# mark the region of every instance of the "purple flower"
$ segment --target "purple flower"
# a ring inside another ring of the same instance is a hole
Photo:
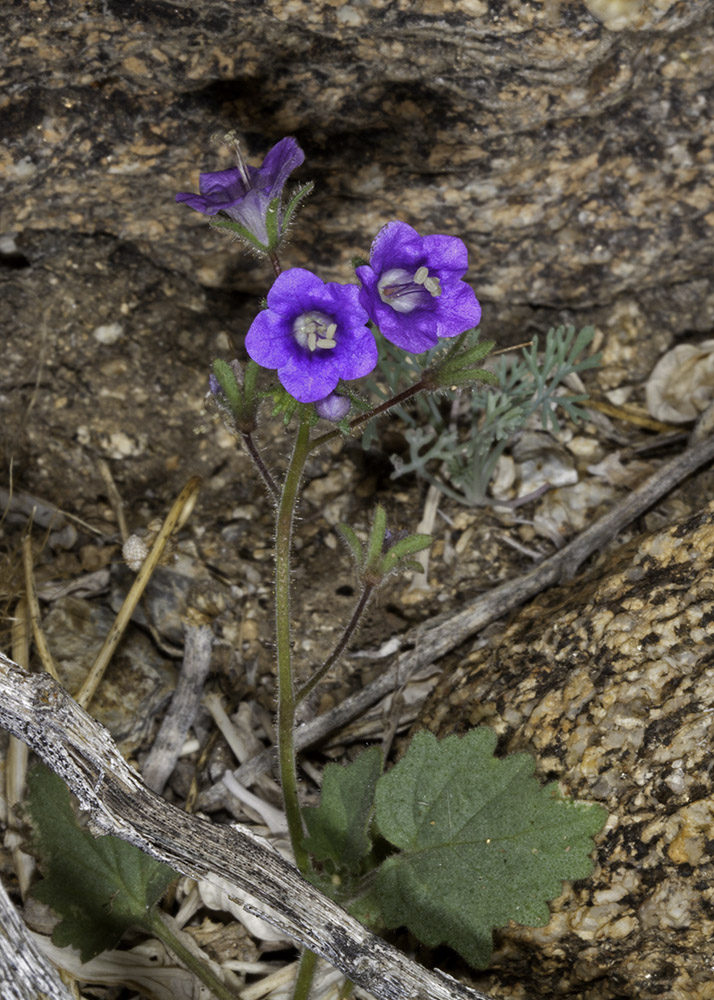
[[[324,282],[310,271],[300,268],[294,268],[280,273],[267,295],[268,309],[260,312],[251,325],[245,340],[247,352],[256,363],[266,368],[277,369],[279,380],[288,393],[300,402],[307,403],[323,399],[333,391],[340,379],[355,379],[370,373],[376,365],[378,352],[374,337],[366,325],[369,317],[358,302],[359,286]]]
[[[402,349],[418,354],[436,346],[438,338],[456,336],[478,325],[482,311],[472,289],[462,278],[468,267],[466,246],[459,238],[443,235],[421,237],[411,226],[399,221],[389,222],[379,233],[372,245],[369,265],[359,266],[355,271],[362,284],[360,302],[386,339]]]
[[[315,402],[315,408],[318,415],[322,418],[333,422],[337,422],[344,418],[348,413],[351,407],[351,400],[347,397],[341,396],[333,392],[324,398]]]
[[[261,167],[256,168],[246,164],[236,143],[238,166],[214,173],[199,174],[199,194],[185,192],[176,195],[176,202],[184,202],[197,211],[210,216],[226,215],[234,225],[225,224],[226,228],[234,229],[253,246],[263,251],[274,250],[279,243],[298,201],[311,189],[312,185],[305,185],[293,197],[284,211],[282,204],[282,191],[290,173],[304,161],[304,154],[293,137],[287,137],[279,141],[267,154]]]

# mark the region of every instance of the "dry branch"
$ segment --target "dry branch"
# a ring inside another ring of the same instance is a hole
[[[135,845],[184,874],[194,878],[221,877],[231,882],[240,901],[247,892],[260,901],[260,915],[319,955],[380,1000],[489,1000],[484,993],[469,989],[442,973],[428,971],[370,932],[313,887],[265,841],[243,826],[227,827],[181,812],[152,792],[122,758],[107,730],[83,711],[65,690],[47,675],[27,674],[0,652],[0,725],[33,749],[43,761],[63,778],[98,827]]]

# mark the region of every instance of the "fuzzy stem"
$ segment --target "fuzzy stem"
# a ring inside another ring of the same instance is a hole
[[[303,844],[303,829],[298,797],[294,736],[295,697],[291,661],[290,612],[290,564],[292,527],[297,493],[303,469],[310,450],[310,431],[308,415],[303,408],[294,449],[284,481],[277,515],[275,557],[276,633],[278,682],[278,708],[277,719],[278,753],[283,800],[292,847],[299,870],[304,874],[309,870],[308,856]]]
[[[299,704],[314,688],[328,672],[340,657],[350,641],[366,608],[374,589],[374,584],[365,584],[359,599],[354,609],[350,620],[337,644],[323,664],[297,691],[295,697],[295,705]]]
[[[282,270],[280,262],[278,255],[276,251],[269,251],[268,254],[269,259],[273,268],[274,274],[276,279],[280,275]]]
[[[308,1000],[309,993],[312,983],[317,962],[317,955],[305,948],[301,955],[297,974],[294,985],[293,994],[293,1000]]]
[[[239,1000],[239,995],[220,981],[207,964],[202,961],[189,950],[180,939],[167,925],[155,909],[148,916],[144,924],[147,930],[157,938],[178,957],[183,964],[210,990],[218,1000]]]
[[[411,386],[405,389],[368,411],[356,417],[350,421],[350,429],[354,429],[382,413],[403,402],[427,388],[423,378]],[[312,441],[310,446],[312,450],[336,438],[341,432],[337,429],[318,436]]]
[[[268,491],[273,498],[277,498],[279,493],[279,489],[266,465],[252,435],[248,432],[241,432],[244,444],[258,471]]]

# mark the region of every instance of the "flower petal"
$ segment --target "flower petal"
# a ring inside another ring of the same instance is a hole
[[[270,197],[279,197],[290,173],[304,162],[304,154],[294,137],[287,137],[280,140],[267,154],[259,171],[263,178],[267,179]]]
[[[278,369],[278,378],[287,392],[300,402],[306,403],[313,402],[323,398],[335,389],[339,380],[339,376],[332,361],[316,355],[309,357],[303,355],[293,357],[283,366]]]
[[[411,265],[415,267],[422,263],[425,257],[422,238],[411,226],[395,219],[382,228],[373,242],[370,254],[370,264],[373,269],[380,273],[391,268],[400,267],[408,269]]]
[[[346,331],[337,332],[337,347],[332,350],[335,365],[341,378],[345,380],[350,380],[362,377],[370,373],[376,366],[379,354],[376,342],[372,333],[365,325]]]
[[[278,368],[286,364],[299,351],[293,337],[291,329],[283,317],[268,310],[263,310],[257,315],[246,334],[245,343],[246,350],[253,361],[265,368]]]
[[[318,276],[303,268],[292,268],[281,273],[276,279],[268,293],[267,298],[269,309],[293,318],[302,312],[324,308],[324,302],[331,303],[331,297],[326,293],[325,284]]]
[[[478,325],[481,317],[481,307],[472,288],[464,281],[449,283],[440,297],[435,300],[437,321],[439,328],[438,336],[443,337],[455,336]]]
[[[427,263],[430,269],[457,272],[456,276],[461,277],[468,269],[468,251],[462,240],[456,237],[445,235],[424,236],[423,244],[427,259]]]

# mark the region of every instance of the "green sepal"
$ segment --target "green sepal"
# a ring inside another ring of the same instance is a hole
[[[270,389],[269,394],[273,402],[272,416],[282,415],[284,425],[287,426],[298,409],[302,404],[287,392],[282,385],[278,383]]]
[[[477,366],[490,353],[494,346],[493,342],[478,342],[469,346],[464,346],[464,340],[458,346],[436,359],[424,374],[425,384],[431,389],[462,387],[473,385],[479,382],[497,385],[499,381],[496,375]]]
[[[234,371],[228,363],[222,359],[215,359],[213,363],[213,372],[230,407],[234,411],[241,410],[243,403],[243,394],[241,388],[238,384]]]
[[[211,228],[230,232],[237,236],[247,244],[250,248],[263,255],[268,253],[270,248],[256,238],[246,227],[235,221],[225,217],[217,215],[211,218],[210,223]]]
[[[219,399],[218,404],[221,409],[227,409],[237,429],[244,434],[252,433],[258,424],[256,419],[259,399],[256,389],[256,383],[259,367],[251,360],[242,372],[237,361],[230,364],[221,359],[215,359],[213,363],[213,371],[225,398],[225,404]],[[243,385],[239,383],[236,371],[241,375]]]
[[[343,437],[347,437],[351,436],[351,430],[350,421],[348,416],[346,416],[337,421],[336,425],[335,425],[342,435]]]
[[[294,214],[299,205],[312,191],[314,187],[314,183],[309,181],[296,190],[288,202],[284,210],[282,227],[284,235],[290,225]]]
[[[422,574],[424,573],[424,566],[416,560],[410,559],[405,559],[399,566],[400,571],[408,570],[415,573]]]
[[[256,394],[257,380],[261,367],[251,359],[249,359],[243,371],[244,377],[244,394],[246,398],[254,398]]]
[[[359,568],[361,568],[364,561],[364,548],[360,540],[352,527],[345,523],[338,523],[337,529],[348,546]]]
[[[350,259],[350,263],[353,269],[356,269],[357,267],[369,265],[369,260],[359,255],[355,255]]]
[[[367,550],[364,568],[365,573],[376,575],[381,578],[383,574],[381,568],[383,550],[387,524],[385,508],[379,503],[375,510],[367,545]]]
[[[266,211],[265,217],[266,229],[268,237],[268,249],[272,251],[278,250],[279,242],[280,198],[274,198],[269,201]]]
[[[384,574],[391,572],[401,560],[427,548],[433,543],[433,536],[426,534],[413,534],[396,542],[390,546],[383,559],[382,568]]]

